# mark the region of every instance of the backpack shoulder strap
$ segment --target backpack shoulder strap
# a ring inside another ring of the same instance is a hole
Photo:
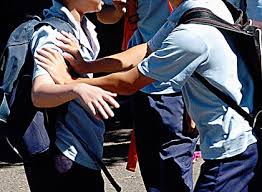
[[[227,95],[223,92],[214,86],[210,83],[209,83],[207,79],[198,73],[196,72],[193,73],[193,74],[207,89],[213,93],[225,103],[233,109],[242,116],[246,120],[249,122],[250,126],[253,126],[254,120],[254,118],[248,113],[244,110],[237,104],[235,100],[234,100],[229,96]]]
[[[248,35],[243,29],[242,31],[241,25],[236,24],[232,24],[218,17],[208,9],[204,8],[194,8],[185,12],[178,23],[178,25],[180,24],[184,24],[191,23],[208,25],[224,30],[243,34]],[[194,77],[195,77],[207,88],[219,98],[229,106],[237,112],[247,120],[251,126],[253,126],[254,118],[237,104],[236,101],[214,86],[206,80],[203,76],[196,72],[193,73]]]
[[[35,26],[35,30],[39,29],[41,26],[45,25],[49,25],[53,28],[56,29],[61,32],[62,31],[66,31],[66,32],[74,34],[73,28],[69,22],[68,24],[68,22],[61,19],[57,17],[50,17],[45,19],[44,19]]]
[[[209,25],[220,29],[234,32],[241,33],[247,34],[242,30],[241,25],[236,24],[232,24],[222,19],[214,14],[213,12],[206,8],[198,7],[196,8],[194,8],[190,9],[184,13],[180,20],[179,19],[178,25],[181,24],[186,24],[193,23],[198,24]]]

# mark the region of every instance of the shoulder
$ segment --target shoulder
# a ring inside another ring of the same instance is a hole
[[[194,28],[193,28],[190,26],[179,26],[173,30],[165,40],[163,43],[164,46],[169,46],[173,47],[189,54],[201,55],[204,54],[208,53],[208,47],[206,43],[198,34],[199,33],[195,33]]]
[[[42,25],[44,26],[39,26],[41,27],[37,28],[33,34],[33,39],[35,38],[46,37],[56,35],[57,30],[48,25]]]
[[[32,37],[31,43],[31,47],[34,51],[37,47],[41,47],[46,44],[55,44],[56,40],[57,42],[56,37],[57,37],[59,32],[55,29],[54,30],[51,26],[45,25],[43,26],[42,26],[35,31]]]

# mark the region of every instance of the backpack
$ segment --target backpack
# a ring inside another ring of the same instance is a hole
[[[16,27],[9,37],[9,38],[0,59],[0,134],[5,137],[8,143],[22,160],[27,161],[31,156],[45,151],[53,144],[55,135],[54,123],[56,116],[56,108],[52,109],[46,109],[36,108],[32,103],[31,96],[32,82],[32,78],[34,67],[34,59],[30,47],[30,43],[33,33],[43,25],[49,25],[59,31],[65,31],[74,34],[70,24],[58,18],[54,17],[47,18],[43,20],[37,16],[33,16],[28,20]],[[75,134],[75,136],[83,146],[92,159],[101,167],[111,184],[115,187],[116,191],[121,191],[121,187],[116,182],[109,172],[104,164],[86,144],[82,138]]]
[[[262,34],[260,27],[252,24],[251,20],[248,19],[246,14],[232,5],[232,4],[224,0],[224,2],[231,13],[234,19],[235,23],[231,24],[224,20],[218,17],[214,14],[209,9],[203,8],[193,8],[185,12],[178,23],[179,24],[184,24],[191,23],[209,25],[215,27],[220,30],[222,34],[227,34],[232,41],[238,51],[245,62],[254,82],[254,110],[249,113],[242,109],[231,97],[209,83],[208,80],[195,71],[193,75],[204,85],[212,92],[229,106],[232,108],[247,120],[256,133],[259,138],[262,137],[262,90],[259,88],[262,84],[262,60],[261,56],[262,50],[261,44]]]
[[[44,122],[46,122],[43,109],[38,109],[33,106],[31,99],[32,76],[34,67],[33,58],[29,45],[34,31],[43,25],[50,25],[55,28],[69,32],[73,32],[66,22],[54,17],[46,19],[42,21],[40,17],[34,16],[29,19],[18,26],[14,30],[10,35],[6,45],[1,55],[0,62],[0,130],[1,136],[6,137],[7,141],[22,159],[27,159],[30,155],[39,153],[47,149],[50,143],[45,127],[46,127]]]

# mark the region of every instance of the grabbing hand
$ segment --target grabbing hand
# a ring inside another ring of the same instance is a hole
[[[69,73],[68,68],[62,55],[57,51],[51,48],[43,48],[37,51],[38,55],[35,56],[35,57],[39,62],[38,64],[46,70],[50,75],[56,84],[64,84],[68,83],[72,81],[72,78]]]
[[[127,10],[126,5],[127,7],[127,0],[114,0],[112,1],[117,13],[119,13],[121,15],[125,14]]]
[[[81,63],[85,63],[85,62],[82,57],[79,50],[80,50],[80,47],[78,41],[75,37],[75,36],[70,33],[64,32],[66,31],[61,31],[60,35],[57,38],[58,42],[56,42],[56,45],[64,51],[62,54],[65,60],[67,60],[75,71],[78,73],[80,73]]]
[[[117,96],[117,94],[107,91],[104,90],[98,87],[86,84],[80,83],[82,84],[76,84],[74,91],[76,92],[79,97],[80,101],[81,99],[81,104],[87,108],[94,115],[100,120],[100,116],[105,119],[107,119],[114,116],[114,114],[112,110],[112,108],[119,108],[119,103],[118,105],[117,101],[113,98]]]

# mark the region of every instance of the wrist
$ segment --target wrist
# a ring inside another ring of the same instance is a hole
[[[81,84],[83,83],[75,83],[77,84],[72,84],[72,92],[71,92],[73,97],[75,98],[79,98],[80,96]]]

